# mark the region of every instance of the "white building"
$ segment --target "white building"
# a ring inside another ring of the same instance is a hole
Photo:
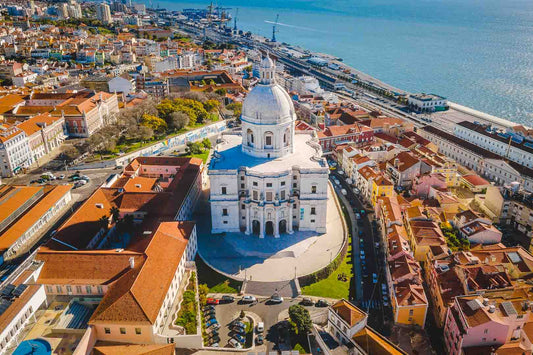
[[[463,121],[455,125],[454,130],[454,134],[458,137],[510,160],[529,168],[533,168],[533,139],[512,133],[508,133],[497,130],[489,126],[467,121]]]
[[[2,177],[10,177],[17,173],[21,170],[30,166],[33,162],[32,153],[26,133],[17,127],[6,124],[0,125],[0,171]]]
[[[261,81],[248,95],[243,104],[242,119],[242,135],[223,135],[221,143],[217,145],[209,171],[211,186],[210,196],[213,233],[230,232],[244,232],[248,235],[253,233],[261,238],[268,234],[277,237],[285,233],[292,233],[294,229],[322,233],[326,233],[326,213],[328,176],[329,170],[321,151],[315,132],[303,132],[296,134],[294,128],[296,117],[292,102],[286,91],[276,83],[274,77],[276,68],[272,60],[267,57],[260,64]]]
[[[20,295],[9,301],[8,307],[0,316],[0,323],[2,326],[0,329],[0,354],[6,354],[12,350],[17,344],[18,338],[25,329],[27,325],[36,322],[35,312],[44,304],[46,304],[46,295],[43,287],[39,285],[29,285],[21,284],[17,289],[17,294],[20,293]]]
[[[112,19],[109,5],[102,3],[103,4],[98,4],[96,8],[96,15],[98,20],[105,24],[108,24],[112,22]]]
[[[447,106],[447,102],[446,98],[433,94],[427,94],[422,93],[418,94],[413,94],[409,95],[408,100],[408,104],[410,107],[420,111],[431,112],[435,111],[437,107],[443,107]]]

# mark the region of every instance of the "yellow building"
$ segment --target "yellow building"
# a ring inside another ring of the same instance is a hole
[[[375,207],[378,197],[392,197],[394,193],[394,185],[390,180],[383,176],[379,176],[379,177],[373,180],[372,181],[371,204]]]

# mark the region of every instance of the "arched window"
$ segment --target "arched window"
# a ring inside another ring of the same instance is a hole
[[[250,129],[248,129],[247,132],[247,145],[251,147],[254,145],[254,138],[253,131]]]
[[[265,148],[272,148],[273,146],[273,133],[269,131],[265,133]]]
[[[291,130],[287,129],[284,134],[283,140],[284,146],[288,146],[289,145],[289,141],[290,131]]]

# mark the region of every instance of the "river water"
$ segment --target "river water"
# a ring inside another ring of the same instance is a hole
[[[273,21],[279,13],[278,41],[299,45],[314,51],[327,53],[340,57],[348,64],[394,86],[413,92],[430,92],[445,96],[450,100],[519,123],[533,126],[533,0],[274,0],[270,1],[250,0],[219,0],[218,5],[230,8],[229,12],[234,16],[238,7],[237,27],[270,38],[272,34],[272,25],[266,21]],[[199,0],[192,2],[162,1],[152,3],[168,9],[178,10],[190,7],[206,7],[210,1]]]

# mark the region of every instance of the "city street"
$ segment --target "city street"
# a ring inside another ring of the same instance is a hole
[[[381,284],[386,284],[384,268],[385,263],[382,242],[374,221],[374,214],[371,207],[362,203],[358,196],[354,193],[353,188],[346,182],[345,177],[334,170],[330,175],[338,179],[341,186],[334,183],[337,192],[343,201],[348,201],[349,205],[354,213],[359,213],[362,218],[358,221],[352,219],[355,229],[355,234],[352,241],[352,248],[357,259],[354,262],[354,274],[361,273],[361,284],[363,293],[356,303],[360,308],[369,314],[369,322],[370,326],[386,335],[390,332],[386,323],[390,316],[390,300],[388,294],[387,297],[388,306],[384,306],[383,301],[382,287]],[[377,275],[377,283],[373,283],[373,274]],[[346,190],[346,197],[341,193],[341,189]],[[362,256],[361,251],[364,251],[364,261]],[[361,210],[366,211],[361,215]],[[355,280],[360,279],[355,276]],[[380,243],[378,247],[376,243]]]

